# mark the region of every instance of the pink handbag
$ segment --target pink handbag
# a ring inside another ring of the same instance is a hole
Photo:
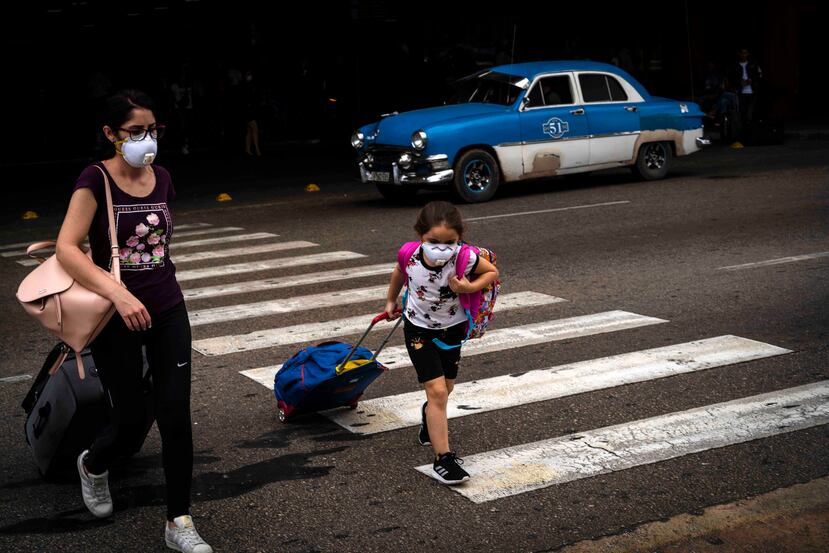
[[[84,287],[65,271],[54,254],[47,259],[32,254],[38,250],[54,247],[55,241],[33,243],[26,251],[29,256],[41,262],[21,283],[16,295],[24,310],[64,342],[63,351],[50,371],[52,375],[61,365],[70,351],[75,351],[80,379],[85,379],[85,374],[80,352],[94,340],[115,313],[115,307],[110,300]],[[104,177],[112,261],[110,274],[117,282],[121,283],[119,251],[115,227],[110,186],[106,173],[98,166]],[[96,266],[100,271],[107,272]]]

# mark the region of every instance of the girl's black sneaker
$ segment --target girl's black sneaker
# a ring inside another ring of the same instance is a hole
[[[422,419],[419,431],[418,442],[423,446],[431,445],[430,439],[427,426],[425,410],[428,402],[424,402],[422,409]]]
[[[459,484],[469,479],[469,474],[459,466],[464,463],[462,459],[458,458],[454,452],[449,452],[440,455],[433,463],[433,469],[439,481],[444,484],[449,485]]]

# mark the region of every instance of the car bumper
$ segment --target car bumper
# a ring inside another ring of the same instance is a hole
[[[703,137],[697,137],[695,140],[697,147],[701,148],[707,146],[711,145],[711,140],[707,138]]]
[[[391,171],[382,171],[370,170],[365,167],[362,162],[359,165],[362,183],[367,183],[372,182],[378,184],[413,185],[433,185],[445,183],[451,181],[454,176],[454,171],[449,169],[434,171],[424,174],[411,171],[404,171],[396,164],[392,164]]]

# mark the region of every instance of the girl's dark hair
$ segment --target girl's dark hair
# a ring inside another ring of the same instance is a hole
[[[133,110],[137,108],[143,108],[154,112],[155,108],[152,100],[148,95],[141,91],[133,89],[124,89],[107,98],[104,108],[103,119],[103,124],[110,127],[114,131],[123,126],[125,122],[129,120]]]
[[[448,202],[442,201],[432,201],[425,205],[419,213],[414,229],[419,236],[423,236],[432,228],[436,226],[443,226],[455,230],[462,239],[465,227],[460,211],[455,206]]]

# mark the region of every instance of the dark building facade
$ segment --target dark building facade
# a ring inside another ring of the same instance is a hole
[[[701,96],[707,71],[727,72],[738,48],[748,48],[764,70],[763,105],[767,117],[801,121],[818,112],[818,80],[825,69],[818,26],[827,20],[827,7],[817,0],[772,1],[726,5],[720,2],[634,2],[591,9],[581,3],[538,4],[425,1],[416,4],[377,0],[308,2],[285,9],[282,4],[244,1],[155,0],[142,2],[97,2],[87,1],[31,3],[7,12],[2,39],[6,55],[2,93],[9,123],[3,141],[0,164],[7,165],[89,156],[100,143],[96,114],[103,97],[119,88],[134,87],[148,91],[158,102],[158,116],[170,125],[165,147],[175,147],[187,137],[194,148],[234,150],[251,111],[257,115],[265,143],[318,139],[347,146],[350,129],[388,111],[402,111],[442,101],[453,79],[499,62],[551,59],[589,59],[615,63],[629,70],[655,95],[695,100]]]

